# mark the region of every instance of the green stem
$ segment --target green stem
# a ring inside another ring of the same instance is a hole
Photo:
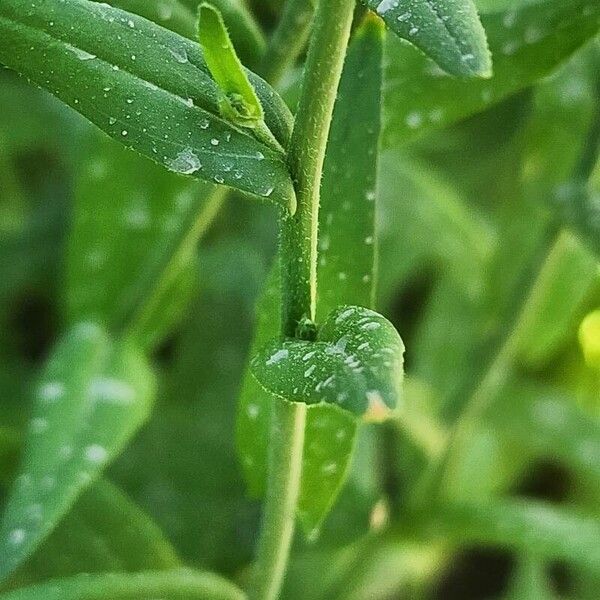
[[[298,325],[304,317],[315,318],[318,216],[321,175],[334,104],[341,75],[353,17],[354,0],[320,0],[315,17],[315,23],[308,53],[301,95],[288,155],[288,164],[295,181],[299,208],[293,217],[283,216],[281,225],[282,297],[282,336],[294,336]],[[296,508],[300,491],[306,410],[306,405],[275,400],[272,405],[272,413],[267,490],[252,600],[273,600],[278,597],[285,573],[293,534]]]
[[[281,18],[269,42],[259,70],[260,75],[275,86],[280,81],[285,73],[295,62],[305,46],[308,36],[310,26],[314,12],[314,0],[287,0]]]
[[[264,513],[254,587],[249,597],[253,600],[275,600],[278,596],[283,582],[289,555],[294,528],[295,515],[300,489],[305,426],[307,405],[303,403],[288,403],[276,398],[272,405],[271,426],[271,434],[269,450],[269,474],[267,495],[265,500]]]
[[[305,318],[315,319],[318,216],[320,184],[329,128],[351,28],[355,0],[320,0],[315,17],[312,37],[308,53],[301,95],[288,153],[288,165],[295,180],[298,205],[297,213],[292,217],[283,217],[281,238],[282,286],[282,326],[284,335],[293,337],[300,322]]]

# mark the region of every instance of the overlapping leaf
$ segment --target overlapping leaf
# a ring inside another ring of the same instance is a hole
[[[380,124],[382,35],[381,26],[371,19],[357,34],[347,55],[334,114],[324,168],[321,199],[317,315],[321,321],[337,306],[348,302],[372,307],[376,272],[375,204]],[[346,478],[351,458],[357,426],[351,415],[335,407],[324,405],[308,406],[302,479],[298,512],[305,529],[312,531],[318,527],[330,509]],[[265,493],[268,433],[271,399],[248,372],[244,381],[238,418],[237,443],[247,483],[253,496]],[[272,276],[257,309],[258,317],[257,332],[251,353],[255,353],[279,332],[280,300],[277,277]],[[360,113],[364,127],[353,127],[350,118]],[[355,180],[354,173],[361,173]]]
[[[387,26],[400,37],[409,41],[434,60],[443,69],[452,75],[490,77],[492,68],[490,55],[487,45],[485,33],[472,0],[363,0],[363,2],[383,18]]]
[[[531,299],[519,333],[520,346],[518,350],[519,356],[527,365],[539,365],[549,358],[575,330],[577,321],[582,317],[585,304],[595,286],[600,283],[597,260],[574,236],[565,232],[559,237],[549,253],[544,268],[540,273],[536,287],[531,294]]]
[[[388,42],[385,87],[386,118],[384,140],[386,147],[398,146],[417,135],[454,122],[481,111],[509,95],[526,87],[550,72],[582,45],[596,34],[600,25],[600,5],[594,0],[548,0],[484,15],[482,19],[493,57],[494,75],[490,80],[460,80],[447,77],[431,62],[414,49],[390,37]]]
[[[9,589],[31,585],[51,578],[72,576],[82,572],[91,573],[115,570],[133,572],[143,570],[167,570],[180,567],[181,563],[173,547],[150,518],[118,488],[106,480],[101,479],[79,498],[67,515],[40,546],[6,582]]]
[[[111,0],[109,4],[126,11],[137,14],[175,32],[190,39],[195,39],[196,33],[195,20],[195,16],[191,9],[179,0]]]
[[[281,155],[220,117],[218,105],[218,89],[209,74],[199,46],[140,17],[103,4],[80,0],[65,3],[58,0],[30,2],[26,7],[17,0],[6,0],[0,7],[0,60],[49,90],[85,116],[109,135],[173,171],[224,184],[261,197],[270,197],[293,212],[295,205],[293,186]],[[262,103],[266,122],[273,135],[285,146],[289,133],[290,113],[276,93],[256,76],[250,76]]]
[[[69,578],[52,580],[35,586],[20,589],[1,595],[1,600],[79,600],[83,598],[93,598],[99,600],[113,600],[117,598],[124,600],[142,600],[158,597],[186,600],[245,600],[245,594],[233,584],[219,576],[206,572],[198,572],[186,569],[165,572],[107,573],[94,575],[82,574]]]
[[[27,557],[52,530],[78,497],[101,472],[105,465],[118,455],[127,441],[148,416],[154,390],[154,381],[145,361],[136,348],[125,342],[114,343],[98,325],[81,322],[66,335],[49,360],[36,393],[34,413],[30,422],[22,466],[9,498],[0,531],[0,577],[5,576]]]
[[[418,525],[422,534],[466,544],[478,544],[486,546],[495,546],[529,552],[541,557],[567,561],[584,569],[589,573],[600,573],[600,549],[596,541],[600,535],[600,521],[588,516],[539,502],[512,500],[498,500],[485,503],[441,503],[435,506],[435,510],[427,516],[415,516],[413,523]]]
[[[195,274],[194,251],[198,237],[210,221],[219,203],[215,186],[171,174],[146,159],[123,148],[110,139],[95,135],[90,138],[94,145],[86,155],[76,189],[76,199],[67,255],[67,314],[70,321],[95,320],[115,329],[133,324],[145,341],[156,341],[170,326],[184,307],[194,286]]]

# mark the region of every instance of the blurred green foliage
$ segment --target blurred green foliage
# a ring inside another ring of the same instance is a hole
[[[378,278],[375,306],[397,327],[406,345],[404,402],[392,422],[360,426],[348,478],[317,539],[298,533],[282,598],[286,600],[385,600],[393,598],[597,599],[600,570],[600,388],[597,315],[600,304],[600,162],[600,52],[597,39],[600,5],[592,0],[481,0],[478,4],[491,46],[495,76],[485,81],[452,80],[414,48],[388,35],[384,79],[384,130],[377,182],[376,219]],[[221,578],[177,568],[211,569],[245,587],[258,533],[260,502],[247,496],[235,439],[236,406],[256,323],[255,305],[272,269],[277,240],[275,211],[235,191],[218,197],[211,183],[191,181],[123,148],[51,96],[4,68],[0,75],[0,489],[5,507],[21,461],[33,460],[41,483],[50,463],[24,449],[36,421],[34,398],[48,358],[74,323],[96,321],[112,336],[124,335],[142,346],[158,382],[151,418],[99,479],[83,483],[45,526],[45,538],[2,583],[7,599],[94,597],[96,580],[70,579],[80,573],[135,572],[140,579],[114,578],[111,585],[126,597],[242,598],[242,594]],[[283,5],[277,0],[228,1],[230,31],[246,64],[256,66]],[[160,0],[144,3],[123,0],[111,4],[139,13],[191,39],[195,30],[193,0]],[[64,379],[95,376],[82,351],[73,349]],[[1,565],[16,557],[10,544],[26,533],[8,521],[6,539],[0,540]],[[97,428],[117,437],[130,430],[124,420],[108,418]],[[146,387],[154,377],[137,363],[127,373]],[[22,587],[64,576],[64,590]],[[364,124],[359,113],[344,116],[359,130]],[[350,251],[335,260],[362,264]],[[282,85],[293,91],[296,74],[290,72]],[[134,595],[143,581],[148,596]]]

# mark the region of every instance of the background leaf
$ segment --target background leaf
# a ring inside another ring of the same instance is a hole
[[[121,450],[130,437],[147,418],[154,391],[154,381],[145,361],[136,348],[125,342],[114,343],[98,325],[83,323],[74,327],[66,336],[50,358],[38,388],[34,413],[30,422],[23,462],[6,507],[0,532],[0,576],[5,576],[29,555],[49,533],[70,508],[79,494],[88,487],[101,471]]]
[[[0,58],[6,65],[19,71],[51,91],[115,139],[174,171],[225,184],[262,197],[271,197],[293,211],[295,200],[292,183],[281,156],[218,116],[217,92],[197,44],[161,28],[142,18],[101,4],[79,0],[66,4],[56,1],[36,3],[27,11],[15,0],[3,2],[0,20],[2,39]],[[255,77],[252,81],[263,103],[266,121],[275,136],[285,141],[289,132],[289,113],[273,91]],[[83,24],[73,31],[69,24],[75,20]],[[110,45],[102,42],[107,38],[114,40]],[[44,58],[40,61],[31,60],[37,56]]]
[[[479,20],[475,6],[471,0],[364,0],[365,4],[383,18],[387,26],[400,37],[410,42],[430,57],[449,74],[466,77],[472,76],[489,77],[492,71],[491,59],[487,45],[485,32]]]
[[[28,588],[24,588],[2,595],[2,600],[75,600],[85,598],[109,599],[120,598],[124,600],[140,600],[151,597],[176,597],[185,600],[242,600],[246,597],[244,593],[231,583],[214,574],[181,569],[169,572],[145,572],[133,574],[109,573],[98,575],[81,574],[68,579],[60,579]]]
[[[417,135],[455,122],[478,112],[528,86],[554,69],[584,43],[597,33],[600,23],[600,6],[593,0],[574,0],[566,3],[561,0],[547,0],[497,13],[485,14],[482,19],[493,57],[494,75],[489,81],[477,80],[462,81],[445,76],[436,69],[435,65],[414,49],[390,37],[386,50],[387,61],[385,83],[385,122],[384,145],[388,147],[400,146]]]
[[[180,567],[181,563],[174,549],[151,519],[117,487],[106,480],[101,479],[79,498],[65,517],[40,546],[9,579],[6,586],[10,589],[45,581],[50,578],[71,576],[83,572],[87,573],[114,570],[134,572],[144,570],[165,570]]]
[[[595,541],[600,533],[600,524],[598,520],[539,502],[512,501],[497,501],[486,504],[444,504],[436,509],[436,515],[426,524],[422,523],[424,531],[433,536],[441,536],[460,543],[476,542],[514,548],[543,557],[572,561],[586,569],[596,573],[600,567],[600,552]]]
[[[108,138],[92,135],[88,141],[90,149],[83,162],[77,186],[73,221],[69,241],[67,268],[67,316],[70,323],[86,319],[102,322],[113,330],[133,327],[146,344],[158,342],[176,321],[186,306],[197,283],[197,269],[195,254],[197,239],[203,233],[221,204],[221,193],[215,186],[171,174],[146,159],[123,148]]]

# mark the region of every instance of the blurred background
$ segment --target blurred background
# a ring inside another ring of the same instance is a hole
[[[298,535],[283,598],[365,600],[369,599],[598,598],[599,572],[585,569],[585,557],[577,556],[577,539],[590,533],[579,521],[543,522],[539,533],[528,521],[525,526],[533,538],[526,552],[505,533],[495,543],[475,532],[466,534],[458,516],[455,532],[440,513],[421,522],[403,523],[403,508],[430,459],[441,449],[455,421],[493,379],[497,391],[480,401],[464,443],[464,460],[456,467],[447,493],[492,508],[496,499],[517,499],[564,509],[596,524],[600,516],[600,380],[597,329],[581,328],[585,316],[600,308],[599,246],[600,208],[600,169],[596,164],[600,124],[600,59],[594,40],[545,77],[446,126],[434,106],[417,113],[396,91],[402,84],[393,64],[389,65],[385,105],[389,115],[403,114],[404,130],[387,117],[380,168],[378,309],[394,323],[406,344],[406,426],[398,422],[363,427],[350,478],[319,539],[311,544]],[[118,146],[69,109],[9,71],[0,70],[0,423],[5,439],[17,439],[29,416],[32,384],[70,316],[84,312],[89,302],[109,304],[144,260],[146,244],[162,221],[164,197],[181,198],[198,192],[198,184],[164,170]],[[256,542],[260,503],[248,498],[236,456],[234,435],[237,397],[255,321],[254,306],[276,253],[276,211],[239,195],[229,194],[204,234],[184,297],[157,336],[152,358],[160,370],[159,397],[152,419],[107,474],[154,519],[186,561],[243,579]],[[19,575],[24,582],[70,572],[66,560],[39,561]],[[530,549],[549,543],[544,528],[560,530],[567,542],[556,559]],[[594,227],[582,226],[569,211],[580,201]],[[297,78],[291,74],[282,87],[292,104],[297,93]],[[3,458],[5,483],[17,458],[10,452]],[[262,6],[258,14],[268,28],[277,14]],[[480,4],[483,10],[502,9],[492,1]],[[106,231],[112,231],[109,250],[103,253]],[[458,89],[453,103],[468,102]]]

